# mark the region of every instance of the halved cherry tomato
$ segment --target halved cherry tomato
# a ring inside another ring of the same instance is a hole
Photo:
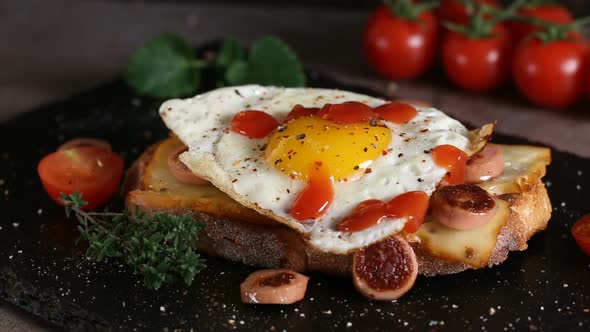
[[[396,15],[392,10],[384,5],[380,5],[371,15],[364,30],[363,43],[364,52],[370,65],[378,74],[391,79],[413,79],[426,72],[431,66],[435,56],[438,32],[437,21],[433,11],[424,11],[414,20],[405,19]]]
[[[448,78],[460,87],[466,90],[480,92],[493,90],[501,86],[509,76],[510,72],[510,64],[512,52],[512,44],[507,28],[501,24],[497,24],[493,30],[493,36],[486,38],[477,38],[473,39],[461,33],[453,31],[449,31],[445,36],[442,46],[442,60],[444,69]]]
[[[555,4],[548,3],[550,4],[528,5],[518,10],[518,14],[525,17],[537,18],[549,22],[563,24],[571,23],[573,20],[571,13],[565,7]],[[541,27],[521,21],[514,21],[509,23],[509,26],[515,45],[531,34],[542,29]]]
[[[537,38],[525,40],[521,43],[515,52],[513,60],[513,73],[516,84],[523,95],[531,102],[542,107],[557,108],[563,108],[573,105],[581,98],[585,91],[588,65],[589,47],[587,41],[577,34],[572,34],[568,40],[562,40],[545,43]]]
[[[63,205],[60,199],[61,193],[70,194],[76,192],[82,193],[82,198],[89,203],[83,208],[91,209],[101,206],[111,198],[117,189],[123,173],[124,161],[119,155],[107,149],[94,146],[82,146],[66,150],[57,151],[46,156],[41,160],[38,166],[38,173],[45,189],[51,198],[59,204]]]
[[[458,0],[443,0],[440,5],[439,10],[439,16],[442,21],[447,21],[458,24],[466,24],[469,20],[469,14],[467,8],[465,4]],[[498,0],[476,0],[475,2],[488,5],[499,9],[500,5]]]
[[[575,223],[571,231],[574,238],[576,242],[583,252],[590,256],[590,214],[587,214]]]

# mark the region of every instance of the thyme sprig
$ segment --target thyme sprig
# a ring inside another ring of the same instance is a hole
[[[86,212],[82,208],[86,203],[79,192],[68,195],[62,194],[62,198],[67,216],[74,214],[79,223],[77,227],[80,233],[79,241],[87,241],[89,245],[85,255],[92,260],[101,261],[106,257],[119,257],[125,260],[128,265],[133,268],[135,273],[143,276],[144,284],[147,288],[156,289],[160,288],[162,284],[182,280],[188,285],[192,284],[195,276],[205,267],[204,261],[196,251],[196,242],[198,233],[203,229],[204,225],[194,221],[190,214],[178,216],[167,213],[160,213],[148,214],[140,212],[132,213],[127,209],[121,213],[103,212]]]

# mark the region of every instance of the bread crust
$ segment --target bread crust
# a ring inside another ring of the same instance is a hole
[[[215,215],[189,208],[160,207],[148,204],[143,200],[137,198],[145,188],[141,188],[141,178],[155,150],[153,145],[137,159],[128,171],[123,189],[127,206],[147,212],[167,212],[177,214],[190,214],[206,226],[199,236],[198,250],[206,254],[249,265],[270,268],[285,268],[297,271],[314,271],[329,274],[350,275],[352,266],[352,254],[335,254],[322,252],[309,245],[298,232],[277,222],[254,222],[233,216]],[[551,214],[551,205],[543,181],[539,180],[523,192],[506,194],[498,197],[510,203],[510,217],[498,235],[498,239],[490,257],[487,266],[491,267],[504,261],[510,251],[523,250],[527,248],[527,241],[536,233],[545,229]],[[421,247],[419,242],[411,242],[418,260],[420,274],[428,276],[455,273],[474,268],[464,263],[448,261],[432,255]]]

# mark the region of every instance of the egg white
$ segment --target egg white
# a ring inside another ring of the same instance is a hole
[[[389,153],[380,157],[369,166],[372,172],[352,181],[335,183],[335,195],[333,203],[327,214],[321,218],[300,223],[289,215],[291,205],[305,185],[304,181],[292,178],[266,163],[263,151],[268,139],[251,139],[228,129],[234,114],[244,110],[263,110],[281,121],[297,103],[307,107],[320,107],[327,103],[341,103],[347,101],[359,101],[374,107],[387,101],[346,91],[323,89],[265,87],[254,85],[222,88],[188,99],[176,99],[165,102],[159,110],[164,122],[190,149],[179,157],[196,175],[206,178],[237,201],[277,220],[305,234],[309,242],[318,249],[326,252],[341,253],[369,245],[401,230],[406,221],[402,219],[388,220],[362,231],[352,233],[336,231],[336,225],[361,202],[368,199],[379,199],[385,201],[409,191],[425,191],[430,195],[447,171],[433,162],[430,151],[438,145],[449,144],[466,151],[470,143],[467,130],[462,124],[433,108],[414,105],[418,111],[417,116],[408,123],[400,125],[385,121],[385,125],[391,129],[392,139],[388,148]]]

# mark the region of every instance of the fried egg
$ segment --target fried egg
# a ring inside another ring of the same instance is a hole
[[[240,203],[259,212],[304,234],[304,238],[312,245],[322,251],[341,254],[372,244],[402,230],[407,220],[400,218],[389,219],[357,232],[342,232],[336,226],[362,202],[371,199],[386,201],[410,191],[422,191],[430,195],[448,171],[435,163],[430,152],[438,145],[451,145],[469,153],[482,139],[483,134],[474,136],[460,123],[434,108],[413,105],[417,111],[416,117],[406,123],[398,124],[384,120],[371,124],[365,123],[339,124],[314,116],[301,117],[275,129],[270,135],[262,138],[251,138],[231,130],[232,119],[238,113],[245,110],[263,111],[282,122],[295,105],[320,108],[325,105],[354,101],[373,107],[381,106],[388,101],[356,93],[326,89],[266,87],[255,85],[222,88],[187,99],[175,99],[167,101],[160,107],[160,114],[165,124],[190,148],[178,158],[196,175],[206,179]],[[305,187],[310,176],[310,165],[314,162],[326,166],[333,180],[334,195],[332,204],[324,215],[316,219],[298,220],[290,214],[293,203]]]

